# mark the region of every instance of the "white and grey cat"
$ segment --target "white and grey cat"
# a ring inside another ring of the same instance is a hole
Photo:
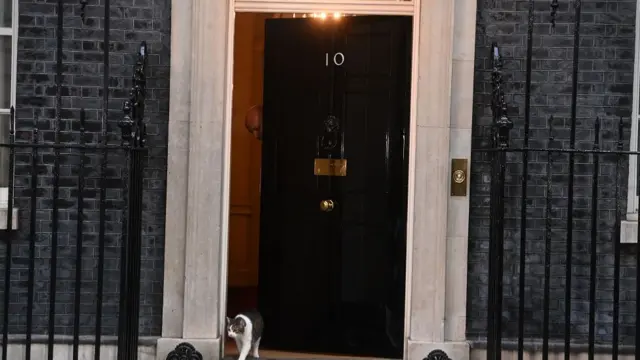
[[[264,328],[264,323],[261,314],[257,311],[246,311],[238,314],[232,319],[227,316],[227,335],[231,338],[235,340],[239,353],[238,360],[245,360],[251,351],[251,357],[259,358],[258,350],[263,332]]]

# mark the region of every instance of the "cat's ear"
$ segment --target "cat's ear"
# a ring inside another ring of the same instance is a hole
[[[226,323],[227,325],[230,324],[231,320],[227,315],[226,319]]]

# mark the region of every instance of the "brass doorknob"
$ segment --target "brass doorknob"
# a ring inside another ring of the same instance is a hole
[[[322,200],[320,204],[320,207],[321,211],[325,212],[329,212],[333,210],[334,206],[334,204],[333,200]]]

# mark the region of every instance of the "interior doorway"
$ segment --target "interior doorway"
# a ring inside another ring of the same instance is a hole
[[[237,13],[235,20],[231,163],[231,186],[227,315],[232,317],[240,311],[258,307],[265,319],[265,332],[261,345],[261,354],[269,349],[300,352],[402,358],[404,341],[407,200],[412,42],[412,18],[408,16],[346,16],[340,13],[282,14]],[[227,354],[235,352],[235,344],[227,342]],[[254,120],[257,113],[263,118],[257,130]]]

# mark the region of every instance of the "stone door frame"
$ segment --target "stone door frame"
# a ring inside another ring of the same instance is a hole
[[[413,15],[413,55],[411,91],[409,188],[407,235],[407,269],[404,359],[423,359],[432,349],[442,349],[453,359],[468,359],[469,349],[465,341],[467,257],[469,197],[449,197],[451,158],[470,158],[475,40],[476,0],[415,0],[411,3],[382,0],[251,0],[172,0],[170,96],[163,314],[162,338],[158,340],[157,359],[163,359],[179,342],[190,341],[208,360],[221,357],[226,309],[230,163],[233,44],[235,12],[297,12],[338,11],[347,13]]]

